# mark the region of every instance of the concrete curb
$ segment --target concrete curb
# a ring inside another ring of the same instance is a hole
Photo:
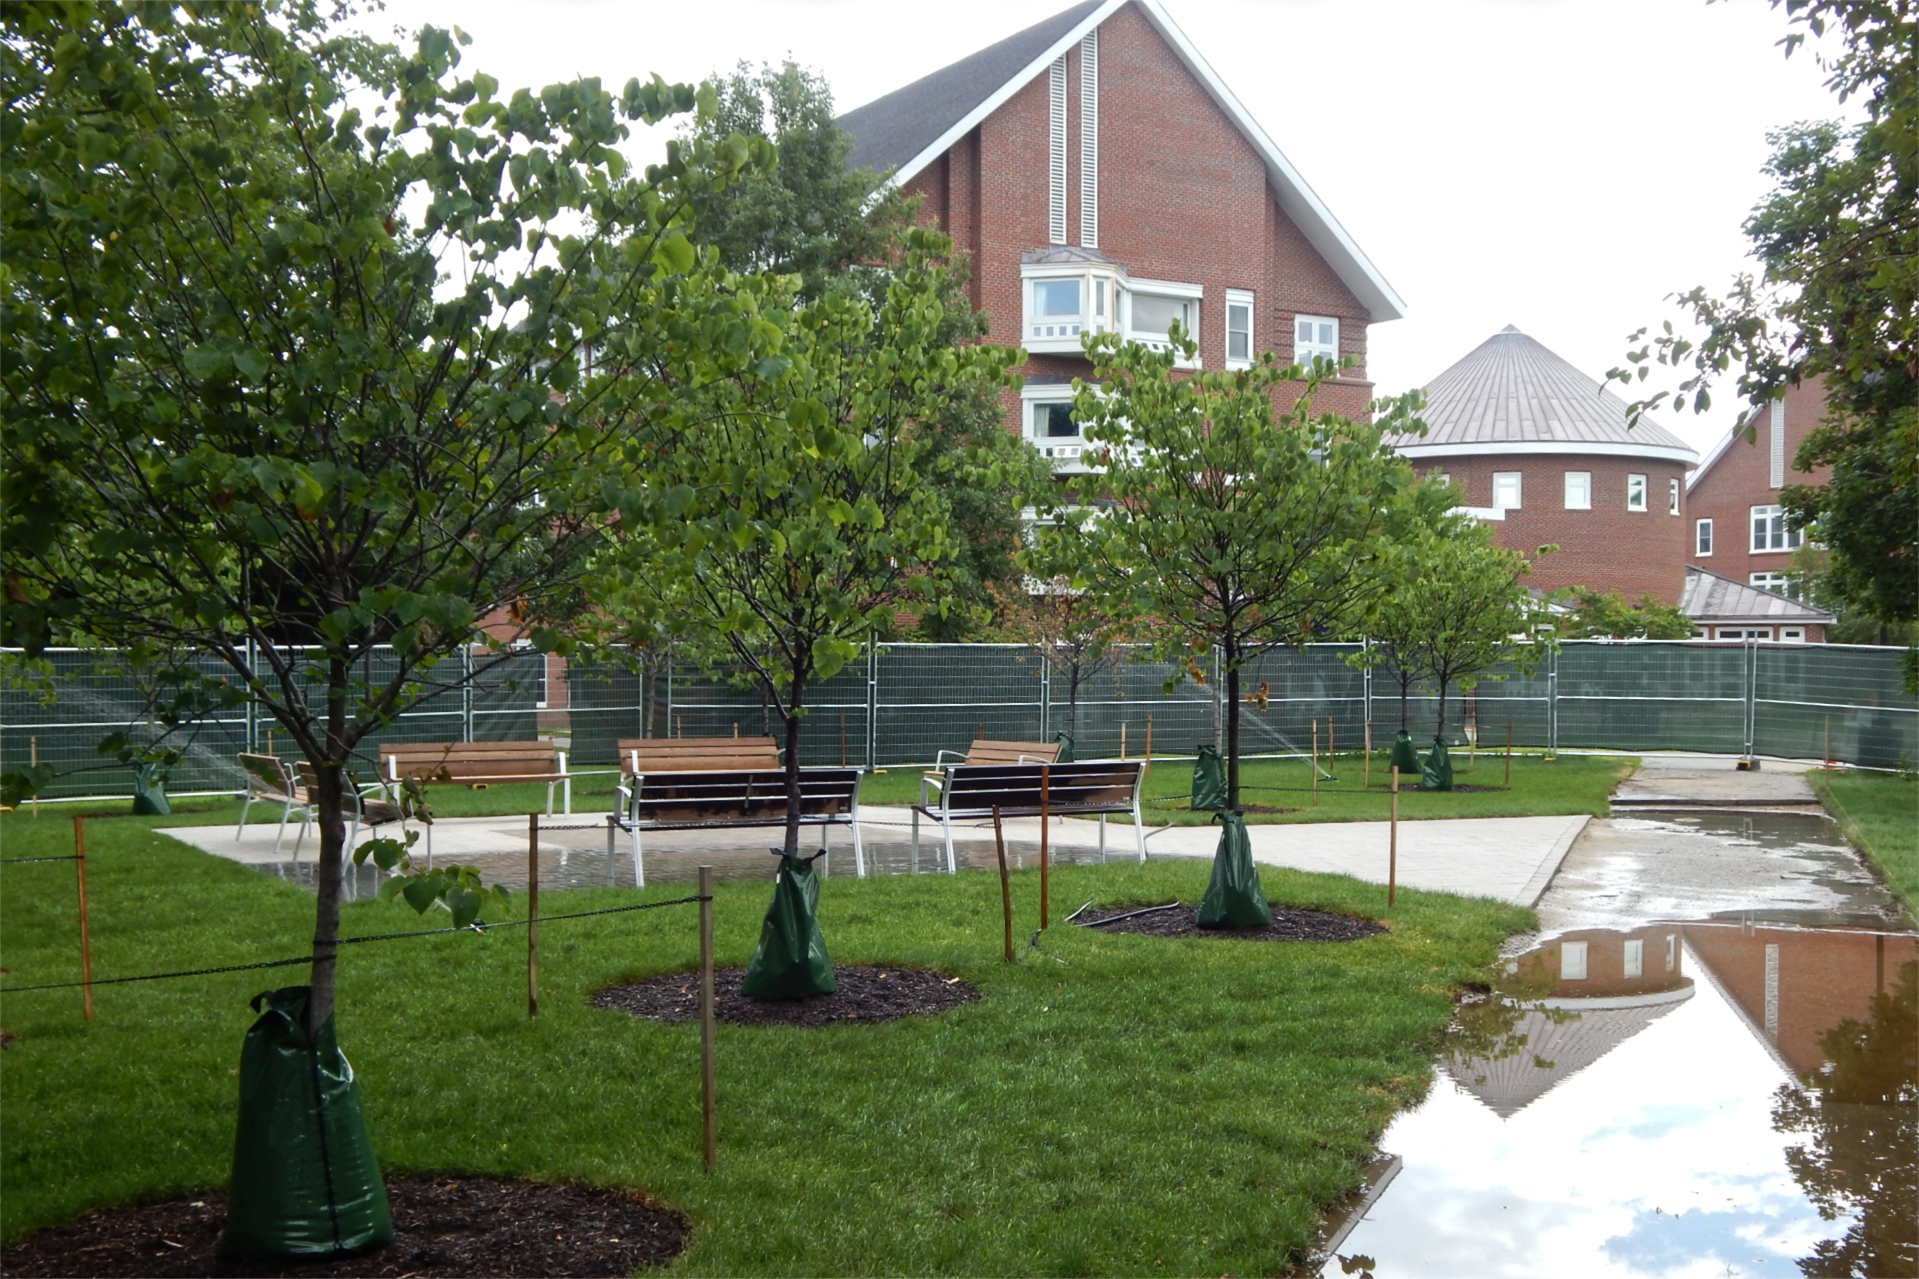
[[[1514,897],[1515,903],[1531,908],[1536,906],[1553,879],[1567,854],[1578,837],[1583,834],[1592,819],[1590,815],[1580,815],[1554,843],[1526,883]]]

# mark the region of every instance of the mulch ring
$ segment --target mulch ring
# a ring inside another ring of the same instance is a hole
[[[1199,937],[1260,941],[1281,940],[1306,941],[1352,941],[1389,932],[1382,924],[1347,915],[1268,903],[1274,920],[1270,927],[1202,929],[1196,925],[1197,906],[1175,902],[1168,907],[1141,914],[1132,913],[1145,908],[1133,906],[1095,909],[1078,916],[1072,922],[1110,933],[1125,933],[1168,938]]]
[[[44,1229],[0,1253],[0,1273],[11,1276],[373,1276],[625,1276],[637,1268],[668,1265],[683,1249],[690,1227],[680,1214],[648,1205],[631,1192],[467,1177],[391,1177],[386,1182],[395,1233],[392,1243],[371,1251],[310,1261],[225,1259],[217,1252],[225,1211],[225,1193],[101,1210],[64,1225]]]
[[[964,981],[924,969],[835,964],[833,971],[837,989],[830,994],[780,1000],[743,996],[738,991],[746,969],[737,967],[715,969],[715,1016],[720,1020],[738,1024],[775,1024],[816,1027],[854,1022],[878,1022],[907,1016],[935,1014],[981,998],[979,989]],[[635,1016],[675,1022],[698,1019],[699,1011],[699,974],[689,972],[660,975],[601,989],[590,997],[593,1004]]]

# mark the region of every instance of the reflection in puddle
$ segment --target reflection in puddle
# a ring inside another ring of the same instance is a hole
[[[1919,1073],[1914,1030],[1919,1011],[1919,940],[1912,935],[1706,922],[1567,932],[1501,966],[1494,995],[1463,1010],[1432,1095],[1389,1127],[1380,1146],[1404,1160],[1391,1187],[1344,1238],[1321,1274],[1432,1275],[1919,1275]]]

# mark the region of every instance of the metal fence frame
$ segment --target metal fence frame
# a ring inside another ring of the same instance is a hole
[[[1468,695],[1448,692],[1448,739],[1461,740],[1470,717],[1488,750],[1511,740],[1524,749],[1688,750],[1826,759],[1877,768],[1906,767],[1919,757],[1919,701],[1902,690],[1899,649],[1866,646],[1575,641],[1545,653],[1533,672],[1495,671]],[[1183,755],[1220,735],[1219,653],[1199,662],[1200,685],[1171,664],[1127,659],[1090,677],[1069,713],[1063,673],[1023,644],[879,644],[811,691],[801,762],[886,767],[928,762],[941,750],[961,750],[976,736],[1048,741],[1071,720],[1081,758],[1143,754]],[[478,681],[435,696],[399,718],[381,740],[502,740],[550,733],[568,736],[573,770],[612,768],[617,738],[646,735],[647,683],[619,653],[569,662],[563,696],[544,700],[545,658],[531,652],[510,656]],[[1266,699],[1242,706],[1242,751],[1248,755],[1302,753],[1313,746],[1359,747],[1367,720],[1382,738],[1399,726],[1395,682],[1354,661],[1364,645],[1320,644],[1270,653],[1242,669],[1242,694]],[[101,763],[93,747],[107,732],[140,728],[138,690],[110,651],[50,650],[56,673],[56,702],[45,707],[21,687],[0,687],[0,770],[20,768],[37,752],[70,776],[48,789],[47,798],[129,794],[131,769],[76,772],[77,765]],[[667,732],[680,737],[776,734],[777,723],[754,689],[672,662],[663,677]],[[265,712],[252,703],[196,725],[170,783],[175,793],[233,791],[244,785],[233,757],[241,750],[288,749]],[[1429,738],[1437,709],[1435,689],[1416,686],[1407,697],[1406,717],[1416,739]],[[475,656],[467,652],[460,675],[470,677]],[[198,659],[209,673],[226,674],[210,659]]]

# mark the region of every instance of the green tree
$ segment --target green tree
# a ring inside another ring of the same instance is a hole
[[[914,428],[952,396],[969,394],[977,382],[1001,386],[1018,351],[982,344],[954,348],[946,341],[940,297],[948,242],[933,232],[910,231],[907,253],[877,313],[858,298],[831,289],[810,304],[797,298],[792,276],[738,276],[721,291],[736,340],[704,345],[674,371],[675,413],[633,426],[626,442],[633,469],[620,521],[623,549],[601,580],[600,599],[607,615],[635,615],[706,635],[761,687],[782,722],[789,805],[784,849],[799,852],[799,764],[807,696],[813,685],[834,675],[871,638],[894,630],[903,611],[937,611],[954,605],[944,589],[952,574],[946,505],[918,464],[928,444]]]
[[[1554,618],[1558,635],[1566,639],[1612,638],[1619,639],[1683,640],[1694,637],[1696,628],[1690,616],[1677,606],[1665,604],[1646,594],[1630,605],[1618,592],[1599,592],[1583,586],[1558,593],[1558,599],[1565,611]]]
[[[1830,554],[1827,589],[1873,618],[1892,625],[1919,617],[1919,346],[1919,58],[1919,13],[1908,0],[1776,0],[1796,28],[1780,41],[1789,57],[1808,37],[1832,33],[1839,51],[1820,60],[1838,101],[1861,100],[1866,121],[1850,128],[1833,123],[1799,124],[1768,135],[1774,151],[1766,169],[1776,185],[1743,226],[1761,266],[1759,277],[1739,276],[1724,299],[1697,287],[1677,299],[1704,333],[1696,343],[1669,324],[1608,377],[1628,383],[1643,381],[1655,363],[1687,372],[1672,400],[1703,413],[1710,405],[1712,383],[1736,367],[1738,391],[1755,409],[1807,379],[1820,379],[1826,391],[1827,417],[1803,442],[1793,464],[1802,469],[1832,467],[1824,486],[1790,486],[1781,497],[1796,528],[1815,525]],[[1631,406],[1634,418],[1669,398],[1663,391]]]
[[[217,657],[317,771],[320,849],[309,1018],[316,1029],[332,1012],[350,762],[364,740],[412,704],[462,682],[450,657],[476,644],[501,649],[480,623],[497,614],[541,648],[560,650],[611,503],[601,461],[615,422],[639,415],[666,390],[642,377],[580,379],[580,357],[616,310],[654,318],[619,335],[627,362],[702,332],[677,277],[698,262],[679,225],[692,158],[684,151],[635,180],[616,151],[630,120],[655,121],[696,105],[692,88],[631,82],[617,98],[589,80],[501,97],[489,76],[456,77],[458,38],[428,27],[410,54],[339,34],[313,0],[278,3],[5,7],[3,346],[6,635],[32,647],[56,638]],[[479,908],[476,877],[408,882],[416,908],[443,900],[464,920]],[[743,164],[754,149],[735,138],[725,162]]]
[[[1414,428],[1419,393],[1379,404],[1373,423],[1315,412],[1315,398],[1327,364],[1308,370],[1277,365],[1269,352],[1250,370],[1176,376],[1176,351],[1190,361],[1197,351],[1189,335],[1175,327],[1172,346],[1159,353],[1103,333],[1086,341],[1098,385],[1078,383],[1074,409],[1085,437],[1098,447],[1095,472],[1066,481],[1047,505],[1057,525],[1040,531],[1051,555],[1076,566],[1076,584],[1096,591],[1124,617],[1151,626],[1151,648],[1159,659],[1177,661],[1197,680],[1196,657],[1217,645],[1222,658],[1229,809],[1239,807],[1240,671],[1264,652],[1351,630],[1390,583],[1393,539],[1411,532],[1413,473],[1383,439],[1390,432]],[[1275,417],[1274,394],[1290,382],[1304,387],[1287,412]]]
[[[687,139],[710,149],[734,134],[761,134],[773,142],[776,164],[743,172],[735,182],[702,196],[696,211],[702,241],[718,250],[720,263],[735,272],[797,274],[802,299],[812,303],[831,291],[860,297],[878,311],[907,254],[907,238],[918,217],[919,200],[883,183],[883,174],[847,167],[853,140],[836,122],[830,87],[821,76],[789,60],[778,67],[741,65],[717,81],[717,109],[687,125]],[[922,476],[939,490],[947,508],[951,551],[946,592],[961,606],[923,614],[916,629],[927,640],[959,640],[975,636],[998,594],[1017,589],[1021,580],[1012,560],[1020,544],[1019,501],[1007,502],[1008,485],[1017,494],[1035,493],[1050,482],[1050,470],[1036,452],[1004,429],[1004,411],[992,384],[968,386],[914,424]],[[939,278],[939,300],[944,316],[940,340],[950,345],[974,341],[987,334],[986,316],[972,308],[966,289],[969,263],[953,260]],[[978,482],[985,474],[999,477],[990,488]]]
[[[1097,676],[1118,666],[1125,656],[1113,618],[1101,600],[1089,591],[1074,588],[1065,574],[1029,580],[1020,591],[997,590],[996,626],[1001,637],[1026,646],[1050,667],[1050,696],[1057,697],[1061,681],[1065,683],[1066,707],[1063,732],[1070,738],[1077,735],[1077,703],[1082,690]]]
[[[1435,531],[1398,549],[1401,562],[1391,593],[1383,598],[1366,628],[1370,638],[1385,642],[1357,659],[1384,661],[1401,686],[1401,729],[1405,727],[1406,696],[1411,683],[1424,678],[1436,689],[1438,706],[1433,736],[1443,737],[1448,690],[1472,691],[1483,678],[1504,679],[1505,674],[1485,674],[1503,664],[1530,673],[1543,651],[1532,630],[1546,612],[1522,583],[1530,568],[1523,556],[1492,544],[1490,531],[1476,520]]]

